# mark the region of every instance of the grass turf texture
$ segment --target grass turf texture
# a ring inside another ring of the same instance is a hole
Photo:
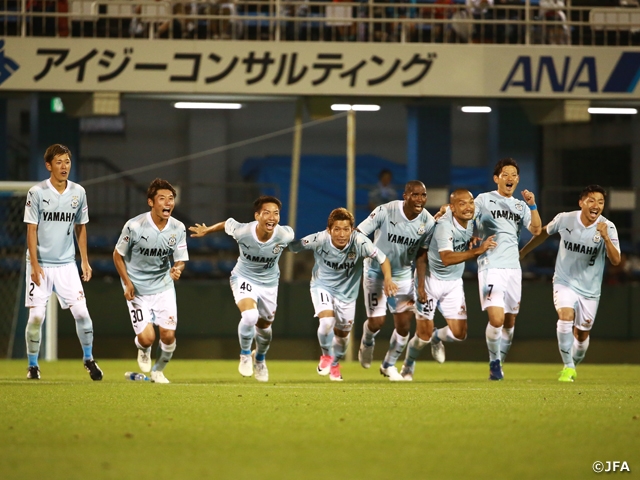
[[[419,362],[413,383],[392,383],[380,376],[376,366],[364,371],[356,362],[342,366],[344,382],[332,382],[315,374],[315,362],[269,361],[270,382],[263,384],[239,376],[236,361],[172,361],[165,373],[173,384],[161,385],[124,380],[124,371],[137,369],[135,361],[99,361],[105,375],[103,382],[92,382],[79,361],[43,362],[41,381],[27,381],[25,361],[0,361],[0,477],[6,480],[31,478],[95,480],[141,478],[166,479],[310,479],[509,478],[584,478],[593,476],[592,465],[595,461],[627,461],[633,477],[640,473],[640,366],[581,365],[575,384],[558,383],[559,365],[505,364],[505,381],[488,382],[488,364]]]

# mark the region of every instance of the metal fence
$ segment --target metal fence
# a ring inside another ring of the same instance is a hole
[[[195,1],[191,2],[107,0],[1,0],[0,5],[0,36],[30,36],[71,37],[207,39],[279,41],[324,41],[526,44],[591,45],[640,45],[640,9],[636,3],[623,7],[580,7],[558,0],[499,0],[499,4],[491,0],[418,0],[411,2],[380,2],[372,0],[356,2],[264,0],[260,1]]]

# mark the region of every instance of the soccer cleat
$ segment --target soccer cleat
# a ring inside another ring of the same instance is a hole
[[[151,371],[152,363],[149,353],[142,349],[138,349],[137,361],[142,372],[147,373]]]
[[[253,376],[253,365],[252,356],[248,355],[240,354],[240,361],[239,365],[238,370],[241,375],[245,377],[249,377]]]
[[[269,376],[268,369],[265,362],[256,362],[254,366],[255,368],[255,379],[260,382],[266,382],[269,380]]]
[[[28,368],[27,379],[31,379],[38,380],[40,379],[40,371],[38,366],[29,366]]]
[[[576,368],[564,367],[559,376],[558,381],[563,382],[574,382],[577,376]]]
[[[400,374],[395,366],[390,366],[385,368],[383,364],[380,367],[380,373],[391,381],[403,381],[405,380]]]
[[[497,360],[491,361],[489,365],[490,367],[490,371],[489,380],[500,381],[498,380],[503,380],[504,377],[502,369],[500,360],[499,359]]]
[[[83,363],[85,368],[89,373],[91,379],[95,381],[100,381],[103,377],[103,373],[94,360],[87,360]]]
[[[320,375],[325,376],[329,374],[330,372],[331,367],[332,357],[328,355],[323,355],[320,357],[320,361],[317,367],[317,373]]]
[[[331,365],[330,368],[330,380],[333,381],[343,381],[343,377],[341,375],[340,368],[339,364],[337,365]]]
[[[164,384],[168,384],[171,382],[163,375],[165,374],[161,371],[152,371],[150,377],[151,381],[155,383]]]
[[[374,344],[368,346],[364,344],[364,338],[361,342],[358,354],[358,359],[360,363],[363,368],[370,369],[373,359]]]
[[[437,362],[441,364],[445,362],[445,349],[444,345],[442,341],[438,341],[437,343],[431,343],[431,352],[433,359]]]
[[[411,366],[404,364],[401,370],[400,374],[406,382],[407,381],[412,381],[415,367],[415,364]]]

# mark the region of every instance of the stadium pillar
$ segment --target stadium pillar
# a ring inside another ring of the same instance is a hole
[[[298,188],[299,184],[302,134],[302,124],[304,105],[301,97],[296,101],[295,126],[292,150],[292,158],[290,184],[289,204],[288,225],[292,227],[295,232],[296,226],[298,199]],[[285,252],[285,260],[283,276],[284,281],[289,282],[293,281],[294,263],[294,254],[290,251]]]
[[[8,180],[8,154],[7,149],[8,145],[7,130],[7,99],[0,99],[0,180]]]
[[[407,179],[420,179],[428,187],[441,187],[450,185],[451,157],[451,105],[437,105],[435,106],[409,106],[407,114]]]

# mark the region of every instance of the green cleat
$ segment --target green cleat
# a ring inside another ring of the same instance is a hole
[[[576,372],[575,368],[565,367],[560,373],[560,375],[558,381],[563,382],[574,382],[577,376],[577,372]]]

